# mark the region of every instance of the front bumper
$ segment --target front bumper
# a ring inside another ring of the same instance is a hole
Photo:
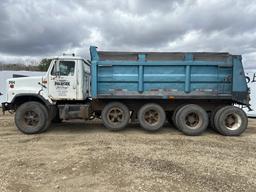
[[[12,104],[7,102],[3,102],[2,105],[2,109],[3,113],[6,111],[12,110],[13,109]]]

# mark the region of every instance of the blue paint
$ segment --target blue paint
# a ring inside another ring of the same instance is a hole
[[[191,74],[190,69],[190,65],[186,65],[186,71],[185,86],[185,92],[188,93],[190,92]],[[193,54],[191,53],[186,53],[185,56],[185,61],[188,61],[193,62]]]
[[[241,58],[242,60],[241,56],[236,56],[238,57],[234,57],[233,60],[234,65],[233,70],[233,84],[232,82],[233,90],[231,91],[236,92],[242,92],[247,90],[247,84],[245,80],[243,79],[245,79],[245,75],[242,65]]]
[[[91,80],[91,86],[92,88],[91,93],[93,98],[97,97],[98,88],[98,84],[97,67],[98,69],[97,65],[97,61],[92,60],[91,65],[91,75],[92,73]]]
[[[143,88],[143,81],[144,77],[143,70],[144,67],[141,63],[139,66],[139,83],[138,90],[141,94],[142,93],[144,89]],[[142,63],[146,62],[145,61],[145,54],[139,54],[138,57],[138,61]]]
[[[110,61],[112,60],[107,60],[103,61],[98,61],[98,64],[101,65],[117,65],[121,66],[126,65],[128,66],[133,65],[145,65],[150,66],[148,65],[156,66],[154,65],[161,66],[168,66],[172,65],[176,66],[185,65],[196,65],[200,66],[211,65],[215,66],[218,65],[227,65],[225,66],[230,67],[233,65],[227,64],[225,63],[227,62],[215,61],[181,61],[177,60],[173,61],[149,61],[145,62],[135,61],[130,61],[116,60]]]
[[[185,61],[193,61],[193,53],[185,53]]]
[[[191,76],[190,71],[190,67],[188,64],[186,67],[186,71],[185,86],[185,92],[188,93],[190,92],[190,78]]]
[[[97,47],[95,46],[90,46],[91,65],[91,72],[92,76],[91,77],[91,89],[92,87],[91,93],[93,98],[97,97],[98,91],[98,78],[97,73],[98,75],[97,70],[98,68],[97,63],[98,65],[97,61],[99,60],[99,56],[97,52]]]
[[[90,46],[90,52],[91,60],[99,60],[99,56],[97,52],[97,47],[95,46]]]
[[[147,60],[147,55],[151,53],[131,53],[133,54],[137,54],[137,60],[121,60],[101,59],[101,53],[97,52],[96,47],[90,47],[92,63],[92,95],[94,98],[107,96],[119,96],[123,97],[130,96],[142,97],[149,96],[147,97],[161,96],[161,98],[167,98],[171,96],[177,97],[181,96],[183,97],[187,95],[200,96],[204,95],[209,96],[227,96],[231,98],[233,97],[233,92],[247,92],[247,86],[242,66],[241,57],[227,54],[217,59],[215,57],[198,60],[198,53],[184,53],[184,58],[171,60],[157,58],[160,60]],[[118,54],[112,52],[111,54]]]

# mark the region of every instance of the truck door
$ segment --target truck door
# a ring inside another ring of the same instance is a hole
[[[76,64],[77,60],[56,60],[56,61],[53,65],[52,69],[49,75],[49,81],[48,79],[49,84],[49,88],[48,93],[50,98],[54,100],[66,100],[64,99],[70,100],[75,99],[77,98],[77,94],[76,87],[77,87],[76,82]]]

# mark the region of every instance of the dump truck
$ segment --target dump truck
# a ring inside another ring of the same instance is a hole
[[[232,55],[228,53],[206,52],[120,52],[98,51],[96,46],[90,46],[90,53],[91,59],[87,60],[73,55],[66,55],[53,58],[46,74],[41,77],[27,77],[7,80],[7,102],[2,103],[3,112],[9,110],[15,112],[15,125],[22,132],[28,134],[42,133],[47,130],[52,122],[59,122],[72,119],[82,119],[89,121],[96,117],[101,119],[105,127],[113,131],[124,129],[130,121],[138,121],[141,127],[148,131],[157,131],[168,121],[184,134],[193,136],[202,134],[209,126],[221,134],[228,136],[238,136],[246,130],[248,122],[247,117],[243,110],[235,105],[249,107],[249,91],[240,55]]]

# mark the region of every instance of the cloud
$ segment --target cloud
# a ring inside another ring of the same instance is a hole
[[[56,55],[66,51],[75,52],[87,57],[89,45],[97,45],[100,49],[109,50],[141,50],[174,51],[221,51],[230,52],[234,54],[243,54],[247,66],[251,67],[256,61],[256,27],[255,23],[256,13],[256,2],[252,0],[235,1],[231,0],[222,1],[212,0],[164,0],[160,1],[150,0],[108,0],[99,2],[95,0],[68,0],[64,1],[58,0],[40,0],[36,1],[30,0],[2,0],[0,4],[0,62],[7,58],[40,57],[51,55]]]
[[[73,8],[74,7],[59,3],[46,3],[43,1],[38,2],[36,1],[25,1],[21,4],[20,1],[15,1],[11,3],[5,3],[1,7],[5,13],[5,20],[1,27],[2,28],[0,36],[0,52],[15,55],[39,55],[47,53],[54,53],[59,49],[63,49],[71,47],[77,47],[85,36],[89,34],[89,30],[83,26],[79,27],[83,18],[79,18],[80,14],[79,11],[70,14]]]

